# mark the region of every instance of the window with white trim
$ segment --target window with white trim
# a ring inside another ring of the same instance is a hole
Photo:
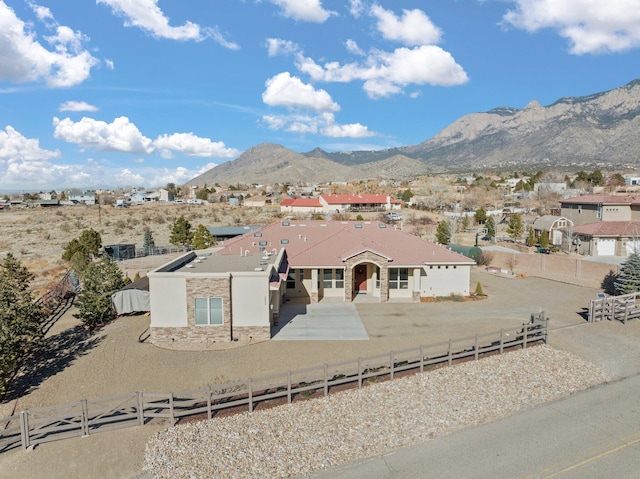
[[[389,268],[389,289],[408,289],[408,268]]]
[[[195,325],[223,325],[223,300],[219,297],[211,297],[209,298],[195,298]]]
[[[376,277],[375,288],[379,290],[380,288],[381,271],[379,266],[376,266]]]
[[[328,289],[335,288],[340,289],[344,288],[344,269],[323,269],[322,278],[322,282],[323,288]]]

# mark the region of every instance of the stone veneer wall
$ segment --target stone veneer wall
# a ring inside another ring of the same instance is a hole
[[[388,290],[388,260],[380,255],[367,251],[365,252],[350,258],[346,261],[345,280],[345,301],[353,301],[353,270],[356,265],[364,263],[370,263],[380,265],[380,286],[380,298],[381,302],[387,302],[389,297]]]

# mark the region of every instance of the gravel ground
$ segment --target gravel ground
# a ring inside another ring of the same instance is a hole
[[[607,377],[595,366],[571,354],[544,345],[480,360],[368,386],[361,390],[347,390],[324,398],[305,401],[275,408],[178,426],[159,433],[147,443],[144,469],[157,478],[221,477],[228,478],[282,478],[308,474],[351,461],[407,446],[468,427],[494,420],[535,405],[551,401],[606,381]]]

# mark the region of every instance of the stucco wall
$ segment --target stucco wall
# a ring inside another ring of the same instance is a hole
[[[268,277],[263,273],[259,274],[243,273],[233,273],[232,278],[233,329],[235,334],[241,327],[262,326],[269,326],[270,316],[270,307],[269,286]]]
[[[187,327],[186,293],[186,282],[184,277],[178,276],[159,276],[149,275],[150,300],[151,318],[151,327]]]
[[[425,274],[421,279],[421,296],[425,297],[440,296],[448,296],[453,293],[465,296],[469,295],[471,265],[434,265],[425,267]]]

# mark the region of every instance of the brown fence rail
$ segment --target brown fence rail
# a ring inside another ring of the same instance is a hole
[[[605,320],[614,321],[619,321],[626,325],[628,320],[640,318],[640,293],[631,293],[626,295],[614,296],[591,300],[589,306],[589,322],[601,321]]]
[[[385,377],[392,381],[398,373],[412,370],[421,372],[435,365],[451,365],[455,360],[478,359],[480,355],[491,353],[501,354],[507,349],[518,347],[524,348],[536,342],[547,342],[548,320],[541,314],[532,315],[531,322],[516,328],[455,339],[440,343],[292,371],[176,393],[155,393],[139,392],[105,398],[78,401],[59,405],[29,409],[7,418],[0,419],[0,453],[20,446],[24,449],[48,442],[123,428],[143,425],[155,420],[164,420],[174,426],[181,418],[189,416],[213,417],[218,411],[234,408],[246,408],[250,413],[262,402],[286,399],[286,403],[320,392],[326,397],[335,386],[350,384],[361,389],[365,382]]]

